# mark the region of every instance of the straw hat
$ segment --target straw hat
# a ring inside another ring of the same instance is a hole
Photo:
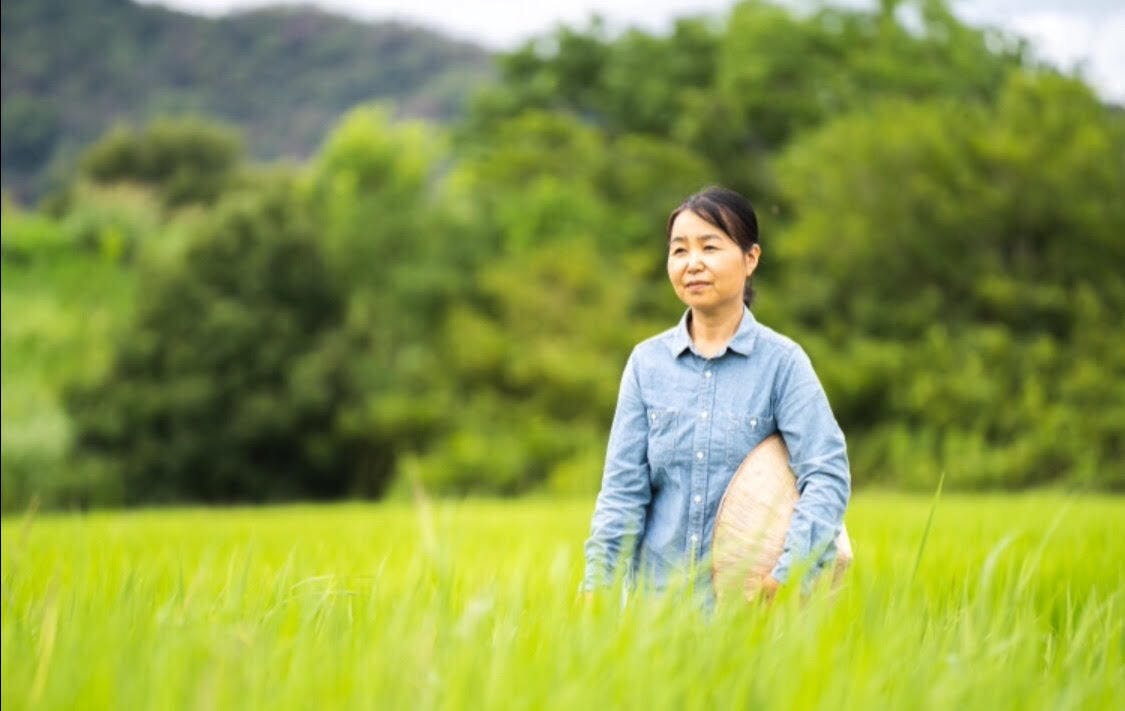
[[[712,578],[716,595],[720,597],[739,589],[749,599],[756,595],[764,578],[770,573],[780,557],[792,514],[798,499],[795,476],[788,464],[788,451],[781,437],[775,433],[766,439],[747,455],[729,484],[720,503],[712,541]],[[836,540],[837,551],[833,579],[836,583],[853,559],[853,553],[846,529],[842,528]]]

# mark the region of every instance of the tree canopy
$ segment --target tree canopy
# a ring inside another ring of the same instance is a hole
[[[633,344],[672,325],[683,311],[665,277],[665,219],[682,198],[710,182],[745,190],[758,208],[763,250],[754,309],[758,320],[796,339],[808,350],[848,439],[855,484],[931,489],[943,473],[952,487],[985,489],[1045,486],[1125,490],[1125,344],[1119,322],[1125,307],[1125,113],[1101,102],[1083,82],[1029,62],[1019,42],[963,24],[936,0],[920,0],[867,11],[823,9],[803,15],[760,2],[739,3],[723,22],[686,18],[665,34],[564,28],[503,56],[499,82],[477,96],[464,120],[449,128],[398,119],[392,106],[367,104],[345,115],[308,164],[249,170],[223,130],[191,123],[114,133],[91,149],[71,193],[50,215],[4,211],[5,343],[23,343],[39,328],[30,287],[43,264],[109,260],[140,286],[101,349],[113,354],[96,368],[74,357],[71,394],[52,416],[67,425],[52,444],[52,470],[22,442],[4,449],[5,507],[38,491],[54,503],[187,499],[215,501],[396,493],[416,482],[438,493],[590,492],[597,487],[620,371]],[[52,479],[39,471],[86,472]],[[133,249],[111,249],[122,234]]]

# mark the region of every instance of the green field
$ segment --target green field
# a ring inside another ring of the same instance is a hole
[[[5,709],[330,708],[592,708],[730,709],[739,708],[1117,709],[1125,697],[1123,500],[1042,494],[943,498],[919,558],[931,503],[927,498],[871,493],[858,495],[847,515],[857,562],[835,600],[784,595],[771,606],[723,607],[708,617],[678,596],[630,601],[623,608],[611,593],[583,606],[575,597],[591,500],[311,506],[216,510],[195,509],[10,517],[3,522],[3,705]]]

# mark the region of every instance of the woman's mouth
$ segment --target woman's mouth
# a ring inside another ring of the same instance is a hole
[[[691,281],[693,282],[688,282],[685,286],[688,290],[693,291],[700,290],[708,286],[709,284],[708,282],[700,281]]]

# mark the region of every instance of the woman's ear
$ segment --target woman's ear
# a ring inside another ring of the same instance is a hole
[[[744,257],[746,270],[746,274],[747,278],[751,277],[758,265],[761,254],[761,250],[760,245],[754,243],[751,248],[744,253]]]

